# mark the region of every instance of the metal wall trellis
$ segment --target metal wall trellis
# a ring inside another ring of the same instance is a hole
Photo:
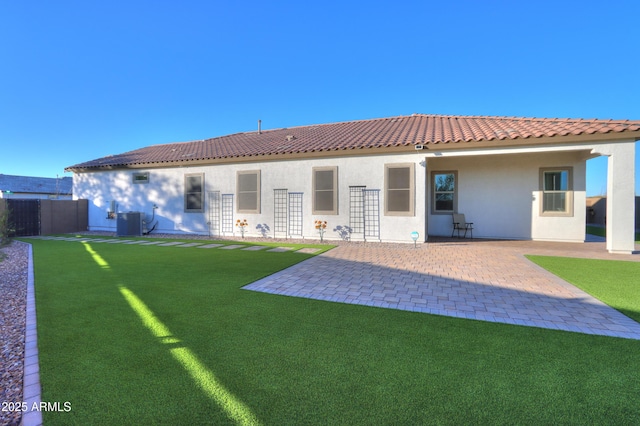
[[[274,189],[274,238],[277,233],[287,234],[287,197],[288,189]]]
[[[221,236],[221,202],[220,191],[212,191],[208,193],[209,203],[209,229],[210,235],[217,236]]]
[[[234,229],[233,216],[233,194],[222,194],[222,233],[233,233]]]
[[[379,198],[380,190],[376,189],[363,189],[364,223],[364,235],[365,239],[368,237],[372,237],[380,239],[380,203]]]
[[[349,222],[349,226],[352,234],[364,234],[364,196],[363,191],[367,186],[350,186]]]
[[[303,222],[303,193],[299,192],[292,192],[288,194],[289,202],[289,235],[302,236]]]

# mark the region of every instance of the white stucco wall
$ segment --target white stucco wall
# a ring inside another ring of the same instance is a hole
[[[106,218],[112,200],[116,200],[118,212],[143,211],[150,219],[154,203],[158,207],[154,214],[159,223],[154,232],[165,233],[186,233],[209,234],[208,197],[205,201],[205,211],[201,213],[184,213],[184,174],[204,173],[205,192],[218,191],[222,194],[236,194],[236,173],[240,171],[261,170],[261,214],[236,213],[237,197],[234,197],[234,224],[237,219],[246,219],[249,224],[246,236],[261,236],[255,225],[266,224],[274,231],[274,189],[286,189],[290,192],[303,192],[303,237],[318,239],[318,233],[314,226],[314,220],[328,221],[325,239],[340,239],[339,234],[333,230],[338,226],[349,226],[349,186],[360,185],[380,190],[380,241],[412,242],[410,235],[412,231],[418,231],[424,240],[425,175],[424,156],[418,153],[397,155],[314,159],[310,160],[270,161],[252,163],[158,169],[144,169],[109,171],[93,173],[79,173],[74,176],[74,197],[90,199],[89,224],[90,230],[116,231],[116,220]],[[414,163],[415,211],[414,216],[384,216],[384,178],[385,164]],[[338,215],[312,215],[312,168],[323,166],[338,166]],[[149,172],[149,184],[132,184],[133,172]],[[363,235],[351,235],[354,240],[363,239]],[[235,236],[240,234],[234,226]]]

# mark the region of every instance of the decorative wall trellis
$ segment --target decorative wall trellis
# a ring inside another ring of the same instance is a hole
[[[210,235],[214,236],[218,236],[222,235],[221,222],[221,200],[220,191],[212,191],[208,193],[209,219],[209,231]]]
[[[364,234],[364,196],[363,191],[367,186],[350,186],[349,221],[349,226],[351,230],[351,234]]]
[[[233,216],[233,194],[222,194],[222,233],[233,233],[234,229]]]
[[[299,192],[292,192],[288,194],[289,203],[289,235],[294,236],[302,236],[303,224],[303,193]]]
[[[380,203],[379,198],[380,190],[376,189],[363,189],[364,223],[364,236],[366,240],[369,237],[380,239]]]
[[[285,238],[287,235],[287,208],[288,210],[287,201],[287,189],[274,189],[274,238],[278,233],[284,234]]]

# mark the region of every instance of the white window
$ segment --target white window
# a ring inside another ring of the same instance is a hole
[[[241,171],[237,172],[237,213],[260,213],[260,170],[254,170],[252,171]]]
[[[414,216],[414,164],[409,163],[403,164],[389,164],[385,165],[385,215]]]
[[[541,169],[540,174],[542,197],[542,201],[541,206],[543,215],[551,216],[556,215],[564,216],[565,215],[573,215],[572,168],[568,167],[550,168]]]
[[[329,214],[333,215],[338,214],[337,181],[337,167],[313,167],[313,174],[312,182],[313,188],[313,214]]]

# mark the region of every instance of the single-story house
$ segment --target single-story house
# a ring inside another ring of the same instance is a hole
[[[20,176],[0,174],[0,198],[11,199],[51,199],[72,200],[73,177],[52,178]]]
[[[324,238],[412,243],[412,232],[423,242],[430,236],[451,236],[453,212],[464,213],[468,222],[474,222],[473,237],[581,242],[585,241],[586,160],[599,156],[608,156],[607,250],[626,254],[634,251],[634,173],[635,143],[640,137],[640,121],[620,120],[530,118],[473,116],[414,115],[276,129],[247,132],[196,141],[155,145],[70,166],[66,170],[74,172],[74,197],[90,199],[89,229],[115,231],[117,212],[145,212],[149,231],[168,233],[192,233],[239,237],[238,221],[247,221],[246,235],[318,239],[316,221],[327,222]]]

